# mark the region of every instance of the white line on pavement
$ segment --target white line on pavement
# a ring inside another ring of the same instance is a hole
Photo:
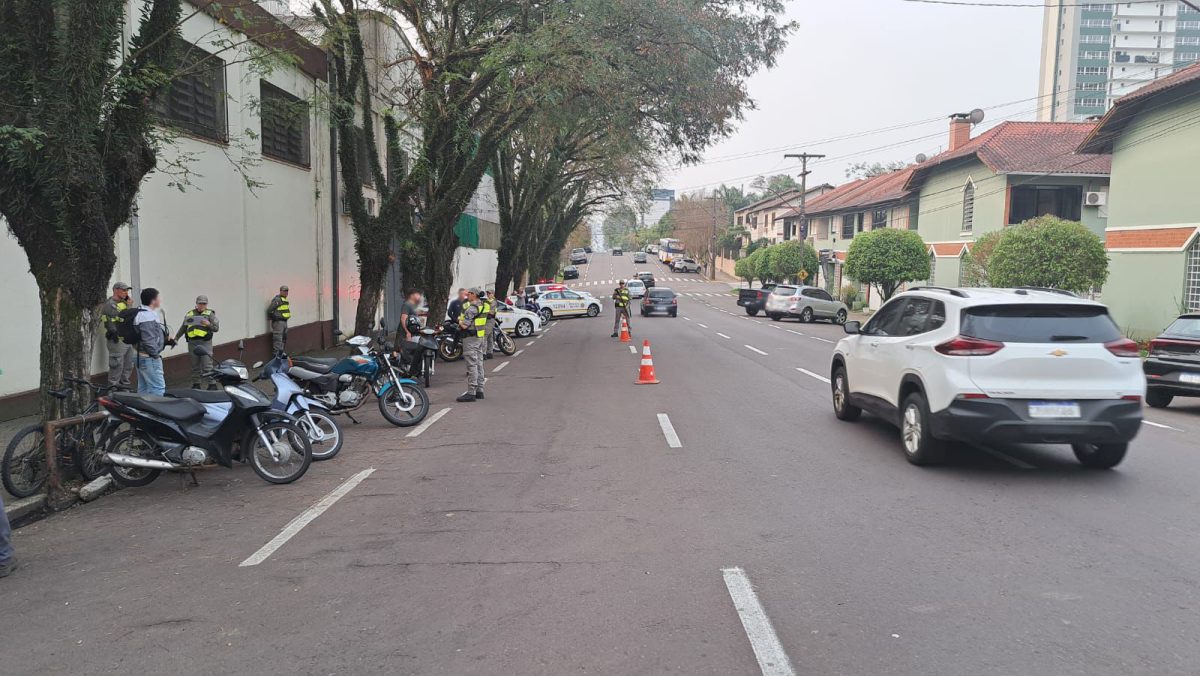
[[[348,479],[316,503],[311,506],[286,525],[281,532],[259,550],[239,564],[239,567],[255,566],[263,562],[273,553],[285,544],[301,530],[374,472],[375,468],[369,468],[359,472]]]
[[[730,339],[730,336],[727,335],[723,333],[717,332],[716,336],[717,335],[721,337],[726,339]]]
[[[408,433],[406,436],[410,438],[419,436],[442,417],[449,413],[452,407],[445,407],[434,414]],[[500,369],[495,369],[495,371]]]
[[[667,414],[663,413],[656,414],[660,425],[669,447],[674,448],[681,448],[682,444]]]
[[[826,377],[816,373],[803,368],[797,367],[796,369],[797,371],[828,384],[831,383],[830,379]]]
[[[509,362],[505,361],[498,366],[493,369],[492,370],[493,373],[499,372],[509,364]]]
[[[771,622],[760,602],[745,572],[740,567],[722,568],[725,584],[751,645],[763,676],[794,676],[795,672],[782,646]]]
[[[532,345],[537,342],[538,338],[534,338],[535,339],[528,341],[530,342],[526,344],[529,346],[533,346]]]
[[[708,326],[702,323],[698,323],[698,326],[705,329],[709,328]]]
[[[768,356],[769,354],[751,345],[746,344],[743,346],[752,351],[764,356]]]
[[[1167,425],[1147,420],[1143,420],[1143,424],[1158,428],[1171,430],[1176,431],[1182,431],[1184,430]]]
[[[1036,469],[1035,466],[1024,461],[1002,452],[989,447],[980,445],[979,448],[988,454],[998,459],[1024,470],[1031,470]]]
[[[691,318],[684,316],[682,318],[687,321],[692,321]]]
[[[520,356],[524,351],[524,349],[522,349],[517,351],[516,351],[513,356],[514,357]]]
[[[805,334],[801,332],[794,330],[788,329],[788,332],[799,336],[804,336]]]
[[[629,349],[632,354],[638,354],[638,352],[635,346],[633,345],[628,345]]]
[[[834,341],[819,337],[815,336],[809,336],[811,339],[827,343],[833,343]]]

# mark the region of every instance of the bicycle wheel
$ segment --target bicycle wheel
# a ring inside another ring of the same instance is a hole
[[[0,469],[0,477],[6,490],[15,497],[22,498],[32,496],[44,488],[48,475],[43,427],[39,425],[30,425],[17,433],[7,446]]]
[[[84,425],[81,430],[81,434],[74,438],[73,456],[76,468],[81,477],[86,481],[91,481],[108,473],[108,464],[104,462],[105,422],[97,422]],[[116,429],[114,433],[122,430]]]

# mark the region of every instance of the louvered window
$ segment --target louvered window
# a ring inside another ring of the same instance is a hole
[[[963,190],[963,208],[962,231],[966,232],[970,232],[973,228],[975,204],[975,187],[972,181],[969,180]]]
[[[260,81],[261,139],[262,155],[307,167],[310,163],[310,115],[308,103],[264,81]]]
[[[177,63],[175,76],[165,90],[159,94],[154,104],[159,123],[177,128],[198,136],[222,142],[227,141],[225,61],[194,45],[177,39]]]

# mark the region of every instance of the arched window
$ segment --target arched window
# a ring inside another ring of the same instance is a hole
[[[1184,299],[1189,311],[1200,311],[1200,237],[1197,237],[1189,248],[1186,261],[1184,280]]]
[[[975,187],[972,180],[968,179],[963,191],[963,209],[962,232],[971,232],[973,228],[975,201]]]
[[[958,286],[961,287],[967,286],[968,279],[967,270],[969,262],[968,250],[964,248],[959,257],[959,267]]]

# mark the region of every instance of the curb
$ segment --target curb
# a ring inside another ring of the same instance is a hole
[[[42,509],[46,502],[46,496],[42,494],[5,503],[5,509],[6,515],[10,523],[14,523],[33,513]]]

